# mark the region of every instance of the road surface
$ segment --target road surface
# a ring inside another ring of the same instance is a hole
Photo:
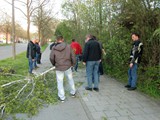
[[[8,45],[10,46],[0,46],[0,60],[1,60],[12,57],[12,45]],[[16,43],[16,54],[22,53],[22,52],[26,51],[27,47],[27,44],[25,43]]]

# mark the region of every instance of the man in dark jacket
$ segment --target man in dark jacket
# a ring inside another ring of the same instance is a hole
[[[94,78],[94,88],[93,88],[95,91],[99,91],[99,86],[98,88],[99,83],[98,76],[99,76],[98,74],[99,64],[101,60],[101,55],[102,53],[100,45],[96,40],[94,40],[92,35],[87,35],[86,37],[86,41],[83,53],[83,64],[86,64],[86,70],[88,85],[85,89],[88,90],[92,91],[92,82],[93,80],[92,79]]]
[[[70,93],[72,97],[75,97],[75,93],[76,93],[74,81],[73,79],[71,67],[75,64],[75,55],[70,46],[71,45],[66,44],[64,41],[62,36],[58,36],[60,37],[57,37],[57,41],[56,46],[55,44],[52,48],[52,50],[50,54],[50,60],[52,64],[52,65],[56,67],[56,74],[58,89],[58,94],[59,98],[63,103],[65,99],[65,96],[63,84],[64,74],[66,75],[71,89],[70,88]]]
[[[140,63],[143,50],[143,45],[139,38],[140,37],[139,34],[135,33],[132,33],[132,39],[134,43],[133,44],[130,54],[130,61],[128,73],[129,78],[128,79],[128,83],[125,87],[129,89],[127,90],[135,90],[136,88],[137,78],[137,74],[138,64]]]
[[[33,68],[33,64],[36,56],[36,49],[35,42],[36,44],[36,39],[33,40],[28,43],[27,50],[26,58],[27,57],[29,61],[29,73],[32,74],[34,74],[32,72]]]

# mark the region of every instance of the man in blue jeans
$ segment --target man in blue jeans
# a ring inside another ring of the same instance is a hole
[[[94,77],[94,85],[93,90],[97,91],[98,93],[99,89],[99,82],[98,77],[99,79],[98,75],[99,76],[98,74],[99,64],[101,60],[101,55],[102,53],[100,45],[96,40],[94,40],[93,36],[89,34],[89,35],[86,36],[86,41],[83,53],[83,64],[86,65],[86,70],[87,78],[88,86],[84,89],[92,91],[92,82]]]
[[[27,46],[27,52],[26,57],[28,58],[29,64],[29,73],[32,74],[34,74],[32,72],[33,68],[34,60],[35,62],[36,53],[36,49],[35,42],[36,44],[36,39],[35,39],[31,41],[30,40]]]
[[[128,83],[125,87],[129,89],[127,90],[134,90],[138,87],[136,87],[137,79],[137,72],[138,64],[140,63],[143,50],[143,45],[139,38],[140,38],[140,35],[137,33],[132,33],[132,37],[131,35],[133,42],[133,44],[130,55],[130,61],[128,73],[129,78],[128,79]]]

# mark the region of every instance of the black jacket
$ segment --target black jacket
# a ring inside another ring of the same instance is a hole
[[[140,63],[142,54],[143,52],[143,45],[141,41],[139,40],[138,40],[133,43],[132,48],[130,54],[130,63]]]
[[[31,40],[28,44],[27,48],[27,52],[26,57],[30,59],[34,59],[36,56],[36,46],[35,45]]]
[[[85,45],[83,52],[83,62],[92,61],[97,61],[101,59],[102,51],[99,43],[95,40],[94,39],[90,39]]]

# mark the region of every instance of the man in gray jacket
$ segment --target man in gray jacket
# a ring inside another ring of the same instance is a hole
[[[50,54],[50,60],[53,66],[55,66],[56,70],[57,85],[58,91],[58,96],[62,103],[63,101],[64,103],[65,98],[65,94],[63,84],[64,75],[66,75],[71,89],[70,88],[70,93],[72,97],[75,97],[76,89],[75,91],[75,86],[72,74],[72,72],[71,68],[75,63],[76,62],[75,55],[71,48],[68,44],[64,42],[64,40],[62,36],[58,36],[57,38],[57,42],[53,47]]]

